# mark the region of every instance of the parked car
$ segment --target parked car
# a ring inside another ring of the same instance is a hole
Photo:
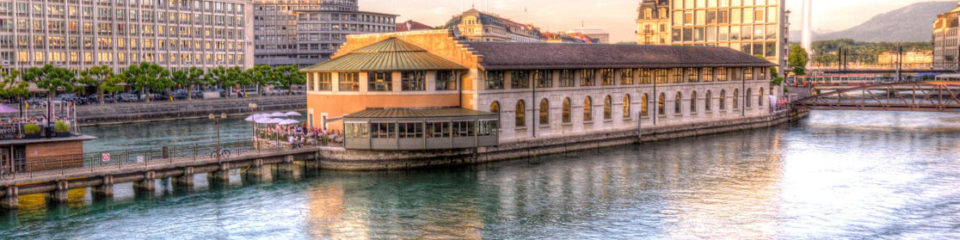
[[[139,100],[138,99],[137,95],[128,93],[123,93],[118,95],[117,97],[117,101],[120,102],[136,102]]]

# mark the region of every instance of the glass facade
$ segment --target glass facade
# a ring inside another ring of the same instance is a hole
[[[356,0],[254,0],[254,8],[255,19],[253,25],[253,30],[257,33],[254,40],[255,50],[255,62],[259,65],[297,65],[305,67],[330,58],[346,40],[346,35],[362,33],[395,32],[395,15],[360,11]]]
[[[8,0],[0,4],[0,65],[21,69],[49,64],[75,69],[82,69],[93,66],[106,65],[118,70],[130,65],[142,62],[152,62],[171,69],[193,67],[207,68],[221,66],[252,67],[253,50],[245,40],[252,38],[252,31],[245,22],[253,19],[252,7],[248,1],[234,0],[204,1],[200,0],[73,0]]]

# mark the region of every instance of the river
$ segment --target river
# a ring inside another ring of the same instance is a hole
[[[0,239],[346,239],[369,238],[552,239],[959,239],[960,229],[960,115],[936,113],[853,112],[816,112],[802,122],[755,130],[602,149],[577,153],[455,168],[381,172],[304,172],[299,180],[280,180],[257,184],[232,183],[229,187],[208,189],[201,180],[194,192],[177,193],[162,184],[156,197],[137,197],[126,187],[117,186],[115,200],[95,201],[81,191],[70,205],[49,206],[24,199],[20,211],[0,213]],[[128,141],[105,141],[87,147],[101,150],[128,145],[199,141],[210,136],[210,121],[197,121],[188,127],[181,123],[150,123],[119,134],[116,127],[87,128],[84,133],[129,137]],[[227,132],[241,137],[250,127],[235,119]],[[198,139],[182,139],[176,134],[196,135]]]

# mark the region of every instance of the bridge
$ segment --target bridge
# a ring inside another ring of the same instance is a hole
[[[796,100],[792,104],[795,109],[816,110],[850,110],[873,111],[904,111],[927,112],[960,112],[960,82],[954,81],[918,81],[914,82],[907,82],[889,83],[847,88],[810,96]]]

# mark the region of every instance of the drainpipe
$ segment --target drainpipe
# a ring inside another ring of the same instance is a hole
[[[658,70],[654,72],[653,81],[653,97],[654,99],[655,109],[652,120],[653,120],[653,125],[656,126],[659,112],[659,108],[660,100],[659,95],[657,92],[657,81],[658,81],[657,77],[659,70]]]
[[[747,89],[745,87],[745,81],[746,81],[743,76],[742,71],[740,74],[736,74],[740,76],[742,82],[742,86],[741,90],[744,90],[742,94],[737,98],[743,97],[741,98],[745,100],[736,99],[739,101],[741,101],[740,106],[742,114],[742,117],[745,117],[745,115],[747,96],[749,96]]]
[[[531,100],[532,108],[532,115],[531,119],[534,120],[531,124],[532,128],[532,130],[531,128],[533,138],[537,137],[536,131],[538,126],[537,125],[539,119],[536,118],[539,116],[537,109],[538,103],[536,100],[536,88],[538,83],[537,80],[539,79],[534,79],[532,85],[532,102]]]

